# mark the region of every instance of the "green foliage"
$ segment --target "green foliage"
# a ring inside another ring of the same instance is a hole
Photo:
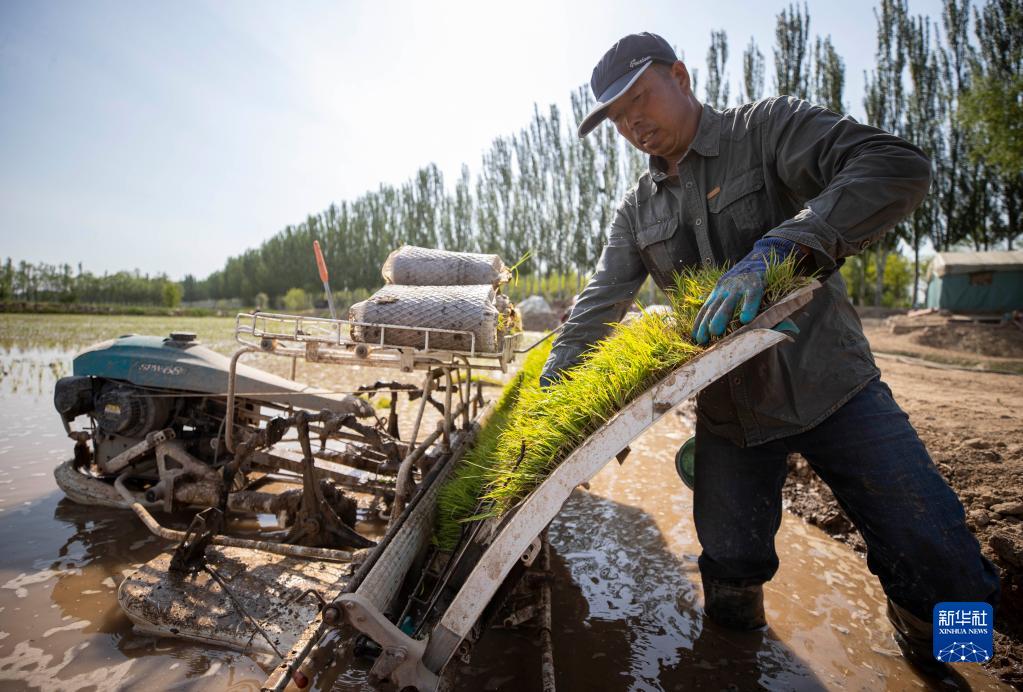
[[[743,102],[753,102],[761,99],[763,95],[765,76],[765,62],[763,53],[759,49],[752,35],[743,55],[743,89],[740,97]]]
[[[5,262],[2,269],[0,269],[0,303],[14,299],[14,271],[12,258],[8,257]]]
[[[975,81],[961,99],[959,117],[961,125],[966,129],[972,157],[976,160],[982,160],[998,169],[1002,175],[1017,176],[1023,174],[1023,75],[1017,74],[1007,80],[993,76],[986,76]]]
[[[997,170],[1000,175],[1010,180],[1023,175],[1023,0],[1000,0],[986,4],[976,15],[975,31],[979,48],[971,62],[972,82],[961,96],[959,123],[966,131],[972,157],[983,161]]]
[[[185,277],[185,300],[239,298],[249,306],[259,291],[278,301],[293,286],[318,296],[321,287],[311,249],[313,240],[320,241],[335,292],[373,291],[383,283],[379,269],[388,253],[403,243],[463,251],[497,253],[509,262],[530,252],[539,260],[530,262],[518,273],[543,277],[589,272],[596,263],[618,203],[646,163],[640,155],[633,153],[608,125],[582,140],[575,135],[575,124],[594,103],[588,89],[581,88],[572,94],[572,118],[565,118],[559,107],[536,108],[529,124],[514,135],[496,138],[472,176],[466,165],[450,190],[436,165],[427,165],[401,186],[386,185],[307,217],[304,222],[286,227],[260,246],[228,259],[224,267],[205,278]]]
[[[813,97],[815,102],[836,113],[842,113],[846,111],[843,101],[843,96],[845,81],[845,66],[844,62],[835,49],[829,36],[823,39],[817,37],[814,50],[813,73]]]
[[[802,9],[796,4],[791,4],[777,16],[775,33],[776,37],[776,46],[774,51],[775,73],[775,87],[777,95],[789,95],[804,99],[809,98],[809,54],[808,47],[810,18],[805,1]]]
[[[480,509],[480,498],[490,476],[489,471],[494,460],[500,435],[507,425],[510,414],[518,404],[522,390],[526,388],[538,388],[538,379],[551,347],[550,339],[535,348],[527,355],[521,369],[504,389],[487,423],[479,433],[473,446],[464,456],[450,478],[440,490],[434,540],[444,549],[450,549],[457,543],[465,519],[478,513]]]
[[[309,299],[305,291],[301,288],[295,288],[288,289],[283,298],[283,305],[286,310],[293,312],[305,310],[309,307]]]
[[[914,279],[913,263],[900,253],[890,252],[886,255],[883,274],[883,289],[880,302],[871,299],[872,304],[887,307],[912,307],[911,290]],[[869,253],[848,259],[840,271],[846,282],[849,296],[855,305],[867,305],[866,295],[871,295],[875,289],[877,277],[877,265],[872,254]]]
[[[46,302],[0,301],[0,313],[52,315],[100,315],[183,317],[204,317],[223,316],[224,313],[214,309],[189,307],[168,308],[156,305],[82,303],[72,302]],[[235,311],[229,311],[233,319]]]
[[[708,50],[706,63],[708,72],[707,82],[705,86],[705,102],[718,110],[727,108],[729,99],[729,84],[726,73],[728,56],[727,33],[723,30],[711,31],[711,43]]]
[[[181,304],[183,291],[181,286],[177,283],[169,281],[164,281],[162,288],[162,306],[169,308],[174,308]]]
[[[458,523],[487,516],[500,516],[540,483],[575,448],[622,407],[670,371],[689,361],[705,348],[694,343],[690,337],[698,310],[724,270],[705,267],[682,273],[669,297],[671,310],[665,313],[644,313],[637,319],[614,326],[612,334],[592,347],[577,366],[566,372],[558,383],[541,391],[537,378],[545,357],[544,353],[531,354],[517,380],[504,391],[499,416],[492,419],[481,433],[480,441],[440,493],[437,541],[443,548],[451,548],[458,539]],[[770,263],[764,308],[805,282],[796,272],[794,259]],[[728,331],[739,325],[735,318]]]
[[[509,262],[530,252],[534,258],[520,269],[523,289],[511,289],[516,300],[536,292],[549,300],[572,296],[595,266],[621,198],[647,164],[645,157],[618,137],[611,125],[602,125],[584,139],[576,137],[575,126],[594,103],[585,85],[571,94],[571,111],[535,106],[532,118],[518,132],[496,138],[473,170],[465,164],[456,180],[445,180],[436,165],[426,165],[402,184],[379,186],[286,227],[260,245],[228,259],[221,269],[202,279],[188,274],[181,283],[184,302],[240,299],[243,305],[278,305],[289,288],[300,288],[318,299],[322,289],[311,253],[312,240],[321,241],[340,313],[382,284],[379,268],[388,253],[402,243],[499,254]],[[1017,242],[1023,219],[1023,0],[943,0],[940,19],[910,16],[907,0],[878,0],[876,61],[867,76],[867,120],[908,139],[932,157],[933,192],[908,220],[885,237],[885,250],[894,251],[897,237],[907,241],[916,256],[928,236],[939,251],[969,242],[978,250]],[[63,266],[8,263],[0,269],[0,300],[162,305],[162,278],[125,272],[99,277]],[[789,4],[775,19],[774,93],[807,97],[834,110],[842,110],[846,68],[829,37],[811,37],[807,5]],[[727,42],[723,29],[713,33],[707,69],[707,101],[725,105]],[[765,56],[751,39],[743,55],[742,98],[748,101],[764,96]],[[695,89],[696,64],[690,64]]]
[[[357,288],[349,290],[332,291],[335,305],[339,317],[346,315],[349,308],[356,303],[365,300],[371,295],[370,291],[364,288]]]
[[[67,305],[78,303],[120,305],[175,307],[181,301],[181,288],[164,275],[151,276],[138,271],[130,272],[124,271],[100,276],[84,271],[80,264],[75,272],[69,264],[54,265],[45,263],[35,264],[23,261],[16,264],[8,257],[0,271],[0,300],[30,303],[56,303]],[[176,296],[178,300],[167,303]]]

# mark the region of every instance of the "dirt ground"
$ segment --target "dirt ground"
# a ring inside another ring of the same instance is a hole
[[[899,315],[885,320],[864,320],[873,349],[877,352],[922,358],[935,362],[996,372],[1002,371],[1023,374],[1023,331],[1013,323],[964,322],[938,315],[922,315],[914,318]]]
[[[1002,570],[1002,601],[996,616],[995,654],[987,666],[1007,682],[1023,690],[1023,376],[948,368],[947,363],[967,363],[984,369],[1023,372],[1023,331],[1012,325],[931,324],[921,329],[892,330],[892,323],[874,322],[865,326],[884,380],[890,385],[899,404],[906,410],[942,474],[964,502],[970,528],[979,540],[984,554]],[[863,542],[826,487],[797,455],[790,459],[790,473],[784,491],[788,509],[862,551]],[[925,361],[938,361],[929,368]]]

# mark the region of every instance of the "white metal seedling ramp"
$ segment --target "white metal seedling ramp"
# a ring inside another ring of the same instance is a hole
[[[520,562],[530,563],[537,555],[538,537],[578,486],[588,481],[642,433],[671,410],[746,361],[791,337],[773,328],[808,303],[819,284],[815,280],[762,313],[755,320],[669,374],[622,409],[581,444],[543,482],[506,516],[488,521],[481,534],[491,536],[490,542],[448,607],[424,639],[413,639],[387,619],[400,585],[413,562],[429,540],[438,489],[458,461],[454,458],[406,511],[403,524],[379,555],[354,592],[344,594],[322,611],[298,645],[265,684],[264,689],[285,689],[292,673],[318,642],[337,642],[336,627],[343,617],[353,629],[368,636],[383,648],[373,670],[400,689],[437,690],[440,673],[471,634],[483,612],[514,566]]]

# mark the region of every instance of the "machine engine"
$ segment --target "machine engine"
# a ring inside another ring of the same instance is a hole
[[[192,333],[175,333],[166,338],[129,335],[90,347],[74,358],[73,374],[57,381],[53,402],[75,446],[74,459],[54,471],[58,484],[72,500],[84,504],[125,507],[138,503],[170,510],[185,506],[277,514],[281,527],[289,528],[300,514],[308,529],[300,536],[293,527],[289,537],[305,545],[351,545],[362,547],[369,543],[353,531],[356,502],[343,494],[341,487],[370,489],[387,502],[388,485],[337,473],[326,479],[300,456],[288,456],[287,450],[271,449],[303,413],[304,436],[309,437],[309,420],[315,419],[324,427],[346,428],[345,449],[360,447],[359,432],[368,436],[359,452],[369,470],[381,470],[401,453],[399,448],[371,425],[362,425],[358,420],[376,416],[367,401],[350,395],[335,395],[239,364],[199,344]],[[318,454],[343,462],[344,452],[326,447],[327,432]],[[331,526],[330,536],[315,527]]]
[[[147,396],[147,392],[136,387],[110,382],[104,382],[99,393],[94,402],[94,414],[100,432],[110,435],[119,435],[131,437],[144,437],[147,433],[163,428],[168,422],[175,404],[182,402],[163,396]]]

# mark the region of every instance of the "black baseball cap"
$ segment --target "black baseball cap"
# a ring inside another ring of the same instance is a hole
[[[643,31],[642,33],[626,35],[607,51],[593,70],[590,85],[597,102],[579,125],[578,131],[579,137],[584,137],[605,119],[607,108],[631,87],[641,74],[654,63],[674,64],[678,59],[673,49],[661,36]]]

